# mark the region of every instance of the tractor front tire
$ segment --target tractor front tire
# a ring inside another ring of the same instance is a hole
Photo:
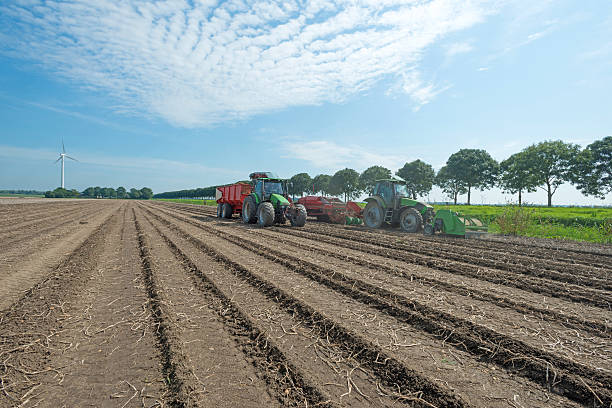
[[[273,225],[275,216],[275,211],[272,203],[268,202],[264,202],[259,205],[258,210],[258,222],[259,226],[263,227],[267,227]]]
[[[296,204],[295,206],[295,210],[294,215],[290,218],[290,222],[292,226],[302,227],[304,226],[306,222],[307,212],[306,208],[301,204]]]
[[[366,206],[363,212],[363,217],[364,223],[367,227],[372,228],[380,228],[383,223],[384,219],[383,210],[381,206],[375,201],[370,201]]]
[[[217,207],[217,218],[221,218],[222,216],[222,209],[223,205],[222,204],[218,204]]]
[[[244,199],[242,210],[242,218],[244,223],[254,224],[257,220],[257,207],[254,198],[251,196],[249,196]]]
[[[424,226],[424,234],[427,235],[434,235],[434,226],[430,223],[426,223]]]
[[[400,215],[400,225],[402,230],[409,233],[415,233],[421,230],[423,226],[423,220],[421,214],[414,208],[406,208]]]
[[[225,203],[223,206],[222,211],[222,218],[229,219],[231,219],[233,214],[233,210],[230,204],[229,203]]]

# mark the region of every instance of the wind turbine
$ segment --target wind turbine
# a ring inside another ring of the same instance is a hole
[[[78,162],[78,160],[66,154],[63,139],[62,140],[62,152],[59,157],[56,161],[55,163],[56,163],[61,160],[61,188],[64,189],[64,164],[65,158],[69,158],[70,159]]]

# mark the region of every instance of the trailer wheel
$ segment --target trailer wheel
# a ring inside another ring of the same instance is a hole
[[[379,204],[375,201],[370,201],[366,206],[363,212],[364,223],[367,227],[372,228],[380,228],[383,222],[384,217],[383,216],[383,210]]]
[[[290,218],[290,222],[292,226],[302,227],[304,226],[306,222],[307,212],[306,208],[301,204],[297,204],[295,207],[295,211],[293,216]]]
[[[420,231],[423,226],[423,220],[421,214],[414,208],[406,208],[400,215],[400,225],[402,229],[406,232],[413,233]]]
[[[267,227],[272,225],[274,223],[275,213],[272,203],[268,202],[264,202],[259,205],[258,210],[258,224],[263,227]]]
[[[217,207],[217,218],[221,218],[222,216],[222,206],[223,206],[222,204],[218,204]]]
[[[252,196],[249,196],[244,199],[242,210],[242,218],[244,223],[248,223],[252,224],[256,222],[257,214],[257,207],[255,202]]]
[[[223,203],[222,214],[222,218],[229,219],[231,219],[233,214],[233,210],[230,204],[229,203],[225,203],[224,205]]]

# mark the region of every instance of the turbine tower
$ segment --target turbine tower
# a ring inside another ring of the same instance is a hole
[[[68,158],[75,161],[79,161],[78,160],[66,154],[63,139],[62,140],[62,152],[59,157],[56,161],[55,163],[56,163],[61,160],[61,188],[64,189],[64,164],[65,158]]]

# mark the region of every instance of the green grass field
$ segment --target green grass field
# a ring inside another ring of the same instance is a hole
[[[532,237],[566,239],[602,243],[612,243],[612,208],[555,207],[528,207],[522,207],[531,214],[530,221],[523,235]],[[509,206],[468,206],[464,205],[450,206],[436,205],[435,209],[448,208],[470,216],[476,217],[489,224],[489,231],[499,233],[501,230],[496,220]]]
[[[28,197],[39,198],[44,197],[44,195],[30,194],[14,194],[0,193],[0,197],[15,198],[30,198]]]

